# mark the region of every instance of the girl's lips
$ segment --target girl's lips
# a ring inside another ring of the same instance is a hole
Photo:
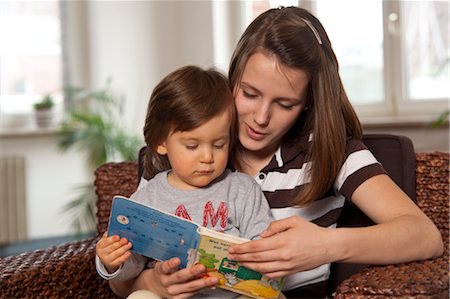
[[[259,141],[265,138],[266,134],[260,133],[252,129],[250,126],[246,125],[246,133],[248,137],[256,141]]]

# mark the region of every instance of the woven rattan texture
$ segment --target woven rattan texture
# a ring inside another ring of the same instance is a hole
[[[444,256],[434,260],[366,269],[343,282],[338,288],[336,298],[358,298],[362,297],[375,298],[406,297],[429,298],[448,298],[448,241],[449,175],[448,154],[434,153],[430,154],[417,154],[417,197],[419,205],[438,226],[444,237],[446,251]],[[115,298],[107,283],[97,275],[94,263],[95,247],[98,237],[87,240],[69,243],[33,252],[0,259],[0,298]],[[98,231],[101,236],[107,226],[112,197],[117,194],[128,196],[137,188],[137,166],[135,162],[124,162],[122,163],[108,163],[98,168],[95,173],[98,198]]]
[[[396,265],[370,267],[352,276],[340,284],[335,294],[335,298],[413,298],[449,298],[449,182],[449,153],[416,153],[416,186],[417,204],[434,222],[442,234],[445,246],[445,251],[442,257],[422,262],[414,262]]]
[[[7,257],[0,260],[0,298],[107,298],[111,298],[115,297],[109,288],[107,282],[100,278],[95,271],[94,259],[95,253],[95,245],[98,239],[89,239],[87,240],[70,243],[60,246],[51,247],[45,250],[40,250],[30,253],[26,253],[16,256]]]
[[[97,205],[97,217],[98,221],[97,226],[97,231],[99,236],[103,234],[107,229],[111,206],[111,200],[114,195],[130,196],[137,188],[137,177],[138,175],[136,162],[122,162],[120,163],[108,163],[103,165],[96,169],[95,174],[96,179],[95,182],[96,190],[98,198]]]
[[[93,238],[87,240],[70,243],[46,249],[0,259],[0,298],[115,298],[106,281],[99,277],[95,269],[94,259],[95,255],[95,244],[99,238]],[[112,197],[117,194],[128,196],[137,188],[137,162],[122,162],[120,163],[108,163],[101,166],[95,171],[95,182],[98,199],[97,205],[98,229],[99,234],[103,233],[107,226]]]

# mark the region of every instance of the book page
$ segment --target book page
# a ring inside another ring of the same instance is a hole
[[[214,231],[201,227],[199,229],[201,236],[195,260],[189,264],[201,263],[207,268],[207,276],[218,277],[220,285],[218,287],[242,294],[254,298],[277,298],[282,287],[282,279],[272,280],[258,272],[242,266],[236,262],[227,259],[228,249],[231,245],[245,242],[249,240]]]
[[[163,261],[175,257],[179,257],[181,261],[180,267],[186,267],[188,263],[189,255],[195,253],[199,240],[199,236],[196,224],[187,220],[169,214],[124,197],[116,196],[113,201],[108,231],[108,235],[117,235],[127,238],[133,245],[132,250],[140,254],[154,259]]]

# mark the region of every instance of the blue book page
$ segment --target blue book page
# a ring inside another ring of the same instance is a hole
[[[132,250],[140,254],[154,259],[163,261],[175,257],[180,258],[181,262],[180,267],[186,267],[188,263],[190,255],[194,255],[200,238],[198,231],[198,226],[194,223],[166,213],[121,196],[116,196],[113,200],[111,213],[108,231],[108,235],[116,235],[127,238],[133,245]]]

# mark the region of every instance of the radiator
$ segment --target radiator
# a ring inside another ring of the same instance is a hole
[[[14,242],[26,240],[27,238],[26,218],[25,167],[25,158],[20,156],[6,156],[0,158],[0,244],[6,244]]]

